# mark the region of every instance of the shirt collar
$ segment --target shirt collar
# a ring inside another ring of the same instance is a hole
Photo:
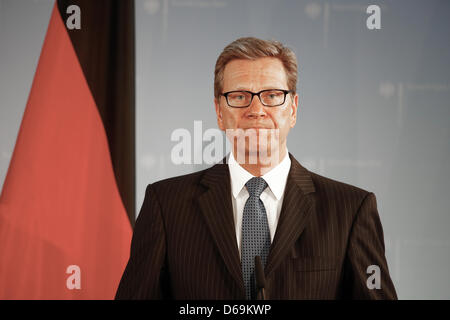
[[[291,161],[288,154],[288,150],[286,148],[286,154],[282,161],[268,172],[261,177],[267,182],[270,189],[276,198],[280,200],[284,193],[285,187],[291,164]],[[254,176],[242,167],[235,159],[231,150],[229,155],[228,162],[229,169],[230,173],[231,183],[231,191],[235,199],[238,195],[243,188],[245,184],[249,180],[254,177]]]

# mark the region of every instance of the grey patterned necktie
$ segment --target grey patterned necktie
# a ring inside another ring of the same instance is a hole
[[[245,204],[243,213],[242,230],[241,260],[243,276],[247,299],[256,299],[255,270],[255,256],[260,256],[262,261],[263,267],[265,266],[271,242],[269,229],[266,212],[264,205],[259,197],[268,185],[264,179],[260,177],[253,177],[245,184],[250,195]]]

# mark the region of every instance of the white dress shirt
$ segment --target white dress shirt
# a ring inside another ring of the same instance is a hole
[[[260,197],[265,207],[270,232],[271,242],[273,241],[281,210],[286,183],[291,164],[287,149],[284,159],[277,165],[261,177],[267,182],[268,186],[263,192]],[[254,176],[243,168],[235,159],[232,152],[230,152],[228,163],[231,181],[232,201],[238,248],[241,256],[242,221],[244,207],[249,195],[245,184]]]

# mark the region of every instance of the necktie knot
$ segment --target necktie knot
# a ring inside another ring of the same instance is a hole
[[[250,197],[255,197],[259,198],[262,193],[267,187],[267,183],[263,178],[259,177],[253,177],[245,184],[250,195]]]

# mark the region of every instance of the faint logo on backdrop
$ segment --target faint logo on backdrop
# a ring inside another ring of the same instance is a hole
[[[158,0],[146,0],[144,3],[144,10],[151,15],[157,14],[160,8],[160,1]]]
[[[367,17],[365,20],[365,26],[361,26],[369,30],[377,30],[381,29],[381,10],[386,10],[386,6],[373,5],[353,4],[332,3],[326,2],[322,4],[315,2],[310,2],[304,6],[304,12],[309,19],[316,20],[322,16],[323,27],[323,47],[327,49],[328,45],[330,22],[333,14],[349,12],[354,12],[358,14],[358,16]]]
[[[322,9],[322,8],[318,3],[314,2],[306,5],[305,9],[305,13],[306,13],[308,17],[314,20],[318,18],[320,16]]]
[[[379,84],[379,92],[380,96],[386,99],[390,99],[396,96],[397,98],[397,126],[402,129],[404,115],[406,111],[406,106],[405,102],[407,93],[415,91],[416,92],[450,92],[450,83],[408,83],[400,82],[394,83],[390,81],[384,81]]]
[[[226,6],[227,4],[226,2],[217,0],[171,0],[171,5],[175,7],[187,7],[208,8],[222,8]]]
[[[216,8],[223,8],[227,6],[227,2],[216,0],[171,0],[173,1],[165,0],[147,0],[143,2],[143,7],[144,11],[151,15],[155,15],[161,12],[162,22],[161,35],[164,42],[167,41],[167,37],[169,21],[169,12],[171,7],[197,8],[201,9]]]
[[[388,99],[394,96],[396,90],[395,89],[395,85],[391,82],[381,82],[379,86],[379,94],[386,99]]]

